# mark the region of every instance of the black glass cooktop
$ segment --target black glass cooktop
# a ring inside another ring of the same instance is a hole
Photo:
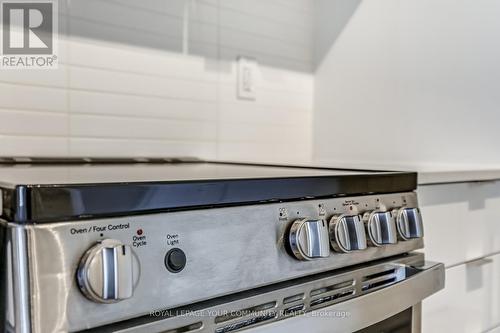
[[[302,167],[209,162],[194,160],[90,160],[86,159],[60,160],[4,160],[0,161],[0,184],[3,204],[2,217],[8,221],[21,222],[48,222],[175,210],[215,207],[332,197],[373,193],[386,193],[412,191],[416,188],[416,174],[409,172],[371,171]]]

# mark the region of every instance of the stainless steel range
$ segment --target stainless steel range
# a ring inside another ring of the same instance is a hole
[[[125,161],[113,160],[17,161],[3,160],[0,169],[2,208],[1,237],[1,324],[6,332],[155,332],[172,333],[210,332],[220,333],[241,331],[254,332],[420,332],[420,301],[444,287],[444,269],[442,264],[425,262],[423,254],[411,251],[423,248],[423,226],[416,195],[416,173],[380,172],[170,160]]]

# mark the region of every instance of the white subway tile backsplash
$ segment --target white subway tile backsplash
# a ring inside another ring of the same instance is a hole
[[[154,10],[154,6],[151,10],[139,10],[136,8],[128,6],[124,6],[117,2],[97,0],[71,0],[69,13],[70,17],[75,17],[97,23],[101,23],[107,25],[140,31],[173,36],[180,36],[182,33],[182,20],[181,16],[183,12],[181,11],[179,16],[167,15],[164,13]],[[72,33],[77,32],[72,29]],[[85,31],[77,31],[82,33]]]
[[[203,158],[287,162],[304,162],[310,159],[313,86],[312,61],[312,0],[277,1],[158,0],[137,1],[121,0],[61,0],[59,19],[61,27],[59,69],[51,71],[2,72],[0,78],[0,155],[33,156],[197,156]],[[256,75],[256,101],[241,100],[236,97],[237,76],[235,64],[238,56],[254,57],[259,65]]]
[[[126,117],[85,115],[71,115],[71,129],[72,135],[79,137],[117,138],[128,139],[136,138],[139,139],[157,139],[211,141],[215,141],[216,135],[216,127],[215,123],[204,121],[191,121],[154,118]]]
[[[309,11],[309,12],[313,10],[313,2],[312,2],[308,0],[273,0],[271,1],[275,3],[283,6],[287,6],[296,10],[303,11]]]
[[[65,113],[52,112],[36,111],[24,111],[4,109],[0,109],[0,133],[14,135],[43,136],[60,136],[67,137],[69,133],[68,115]]]
[[[213,44],[206,43],[189,40],[187,51],[187,55],[191,55],[199,57],[205,57],[205,63],[206,63],[205,67],[209,72],[213,62],[216,62],[219,54],[219,49],[217,45]]]
[[[263,107],[271,107],[294,110],[311,110],[312,106],[312,96],[307,94],[303,94],[295,92],[289,92],[265,90],[264,89],[258,90],[256,94],[257,96],[255,101],[239,100],[236,95],[236,87],[231,85],[221,85],[219,90],[221,103],[232,103],[234,107],[238,107],[238,105],[244,106]]]
[[[146,1],[126,0],[104,0],[110,3],[120,6],[127,6],[131,8],[141,9],[148,11],[152,11],[156,13],[164,13],[164,14],[181,18],[183,13],[184,6],[186,1],[184,0],[168,0],[168,3],[163,0],[150,0]],[[81,1],[87,1],[83,0]]]
[[[307,63],[312,61],[312,54],[311,49],[302,45],[286,42],[268,37],[264,37],[257,35],[232,29],[220,28],[220,44],[224,47],[239,49],[249,54],[252,54],[256,52],[271,56],[278,57],[282,59],[288,59]]]
[[[306,163],[310,160],[309,147],[309,143],[300,144],[280,143],[276,143],[269,140],[269,142],[219,142],[217,155],[220,160],[237,160],[261,162],[267,162],[271,161],[279,163]]]
[[[220,117],[224,120],[219,123],[219,139],[222,141],[260,142],[271,142],[282,143],[287,142],[292,145],[296,143],[309,142],[310,130],[304,128],[307,123],[311,124],[310,119],[301,116],[300,112],[295,119],[291,117],[281,120],[279,114],[272,118],[270,117],[268,122],[263,111],[259,115],[264,117],[265,120],[254,117],[243,116],[238,119],[236,117]],[[221,113],[222,116],[227,115],[227,113]],[[300,121],[301,120],[305,121],[305,123]]]
[[[291,93],[293,92],[298,93],[312,95],[314,82],[313,78],[310,74],[283,69],[270,67],[259,63],[259,59],[256,59],[259,69],[256,76],[256,85],[258,90],[263,89],[273,91],[281,91]],[[227,62],[226,70],[220,72],[220,82],[230,86],[235,86],[237,81],[236,70],[237,70],[236,63],[232,62]]]
[[[219,25],[220,15],[220,11],[216,4],[212,3],[205,3],[201,1],[191,1],[190,6],[190,12],[189,16],[190,20],[197,22],[207,23],[215,25]]]
[[[126,116],[132,116],[146,119],[150,117],[159,118],[182,119],[190,119],[204,121],[212,121],[216,118],[217,110],[217,104],[214,102],[203,102],[155,97],[149,97],[107,93],[105,92],[94,92],[73,90],[69,92],[70,100],[69,110],[73,114],[79,113],[88,114]]]
[[[265,143],[270,141],[273,142],[279,142],[292,144],[303,135],[299,132],[297,139],[294,136],[296,131],[300,130],[300,126],[298,127],[287,126],[281,128],[275,125],[251,124],[227,123],[221,123],[219,130],[219,139],[224,142],[258,142]]]
[[[260,87],[271,90],[280,90],[286,92],[294,92],[309,95],[313,95],[313,78],[309,73],[297,72],[291,70],[279,69],[266,66],[261,67]]]
[[[247,48],[239,48],[227,46],[221,46],[219,52],[220,58],[224,61],[232,62],[239,56],[245,56],[255,58],[259,64],[280,69],[306,73],[310,75],[313,68],[312,62],[306,60],[302,61],[293,59],[288,57],[281,57],[278,55],[273,55],[265,52],[265,50],[250,50]]]
[[[182,51],[182,41],[178,36],[154,33],[146,31],[103,23],[76,17],[69,17],[68,19],[71,23],[71,38],[82,38],[107,43],[107,42],[115,44],[120,43],[124,45],[134,45],[141,47],[178,52]]]
[[[70,49],[70,56],[69,61],[71,65],[75,65],[102,69],[106,69],[174,78],[189,79],[205,82],[215,82],[217,79],[217,72],[206,69],[206,63],[211,61],[201,57],[180,55],[179,53],[162,51],[153,49],[146,50],[143,48],[118,44],[90,41],[83,39],[76,39],[69,43]]]
[[[67,87],[67,67],[63,64],[59,64],[58,68],[54,70],[2,70],[0,77],[0,82],[13,83],[27,85],[32,85],[65,88]]]
[[[258,124],[278,126],[284,127],[289,126],[293,126],[302,127],[303,131],[308,124],[312,124],[312,116],[306,109],[302,110],[291,110],[286,108],[264,107],[255,107],[251,105],[240,105],[237,107],[230,103],[225,103],[220,106],[220,117],[224,122],[231,123],[254,124]]]
[[[33,136],[23,135],[17,136],[0,134],[0,149],[3,156],[14,156],[18,157],[31,156],[37,157],[40,156],[58,156],[62,157],[67,156],[69,151],[68,138],[64,137],[38,136]]]
[[[69,88],[74,89],[129,94],[144,96],[153,96],[201,101],[215,101],[217,88],[213,83],[201,82],[194,80],[182,80],[142,74],[128,73],[115,71],[87,68],[72,66],[70,70],[70,75]]]
[[[221,8],[220,13],[220,24],[223,29],[231,29],[256,35],[266,39],[273,39],[291,43],[301,45],[306,49],[311,49],[312,45],[312,41],[310,33],[307,29],[285,25],[276,21],[254,16],[228,9]],[[269,34],[269,30],[274,33]]]
[[[190,20],[188,31],[189,37],[189,41],[194,42],[200,42],[215,45],[217,44],[219,36],[219,28],[215,25],[207,23],[202,23],[192,20]]]
[[[216,142],[201,142],[191,141],[189,142],[177,141],[119,139],[85,138],[72,137],[70,140],[70,155],[75,157],[84,156],[107,157],[140,157],[163,156],[195,156],[201,158],[212,159],[216,158]]]
[[[67,112],[67,107],[68,103],[67,98],[67,90],[64,89],[34,86],[23,84],[0,83],[0,107],[14,109],[41,110]]]
[[[251,1],[239,0],[225,0],[219,2],[221,8],[225,8],[257,17],[264,18],[274,22],[278,22],[292,26],[304,28],[311,28],[313,24],[313,17],[310,15],[305,15],[304,11],[300,9],[281,5],[272,1],[266,0],[255,0]]]

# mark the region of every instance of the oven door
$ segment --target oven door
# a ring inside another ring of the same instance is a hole
[[[411,333],[416,331],[420,331],[420,311],[421,307],[419,302],[419,304],[405,310],[397,314],[377,323],[370,326],[357,331],[354,333],[382,333],[380,332],[389,333]]]
[[[417,333],[421,332],[421,300],[444,288],[445,272],[443,264],[430,262],[425,262],[423,266],[419,266],[419,272],[404,280],[366,295],[355,298],[296,317],[247,330],[246,333],[286,333],[295,332],[328,333]]]

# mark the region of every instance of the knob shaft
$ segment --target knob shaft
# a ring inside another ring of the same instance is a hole
[[[134,289],[138,281],[139,275],[139,263],[130,246],[123,244],[116,240],[106,239],[101,241],[87,251],[81,260],[77,273],[77,278],[80,289],[86,297],[93,301],[101,303],[114,303],[132,297]]]
[[[332,217],[329,224],[330,242],[333,249],[338,252],[349,252],[357,250],[364,250],[367,246],[366,235],[363,221],[359,215],[347,216],[349,215],[338,215]]]
[[[420,212],[418,208],[400,208],[396,213],[396,223],[399,235],[402,240],[406,240],[423,237],[423,225],[421,216]]]
[[[395,223],[395,219],[392,212],[379,212],[375,211],[370,213],[366,213],[364,217],[365,222],[368,236],[368,242],[372,245],[376,246],[380,246],[388,244],[393,244],[397,243],[397,232]]]
[[[289,244],[294,256],[298,259],[303,260],[311,260],[311,259],[328,257],[330,253],[328,238],[328,230],[327,223],[321,219],[313,220],[305,219],[301,219],[293,222],[289,232]]]

